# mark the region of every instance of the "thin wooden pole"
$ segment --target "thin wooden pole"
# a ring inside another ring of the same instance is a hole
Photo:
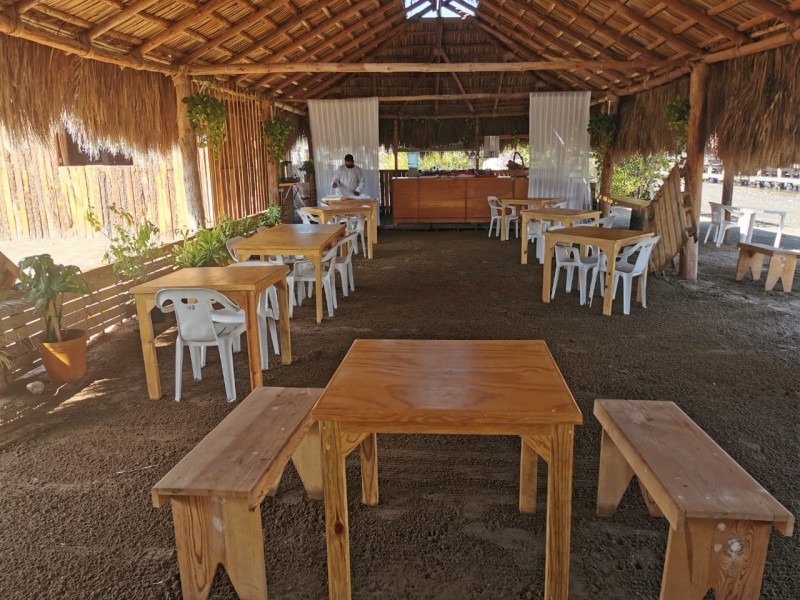
[[[266,152],[266,163],[267,183],[268,195],[270,204],[277,204],[282,207],[280,201],[278,183],[278,166],[277,159],[272,156],[270,152]],[[270,106],[266,100],[262,100],[262,118],[265,123],[271,118],[272,110]]]
[[[732,206],[732,202],[734,186],[734,168],[724,168],[723,178],[721,204],[728,206]],[[732,214],[728,211],[723,211],[726,220],[730,220]]]
[[[182,160],[183,182],[188,220],[187,226],[192,232],[205,227],[206,221],[201,191],[198,157],[195,134],[188,117],[188,113],[182,99],[191,95],[191,84],[190,79],[185,73],[172,77],[176,92],[178,136],[178,144]]]
[[[399,135],[399,123],[398,119],[393,119],[393,142],[394,164],[394,170],[397,171],[398,169],[398,157]]]
[[[689,94],[690,108],[687,145],[687,167],[689,174],[689,182],[693,198],[693,209],[695,216],[699,216],[702,198],[702,180],[706,136],[704,127],[706,107],[706,95],[710,69],[705,63],[698,63],[693,66],[690,79],[690,90]],[[696,240],[690,237],[681,251],[680,264],[680,275],[691,281],[697,281],[698,257],[698,244]]]
[[[603,159],[603,165],[600,182],[601,183],[599,193],[604,196],[610,196],[613,180],[614,154],[612,146],[605,151]],[[618,111],[619,101],[617,97],[613,96],[609,98],[606,113],[610,116],[615,116]],[[603,213],[605,217],[610,212],[610,208],[607,203],[603,203]]]

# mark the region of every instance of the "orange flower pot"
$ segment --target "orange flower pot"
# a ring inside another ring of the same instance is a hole
[[[40,355],[47,372],[52,382],[58,385],[78,380],[87,373],[87,332],[83,330],[72,329],[62,331],[63,342],[39,342]]]

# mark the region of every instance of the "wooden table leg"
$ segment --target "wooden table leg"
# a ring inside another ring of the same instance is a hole
[[[368,255],[368,259],[373,259],[373,248],[375,236],[372,223],[373,224],[374,220],[370,218],[370,223],[368,223],[367,247]]]
[[[527,232],[527,228],[528,224],[531,220],[530,215],[523,215],[520,217],[521,237],[521,264],[528,264],[528,250],[529,244]]]
[[[574,428],[570,425],[553,425],[548,470],[545,579],[544,600],[568,600],[570,548]]]
[[[275,284],[278,296],[280,318],[278,322],[280,329],[280,337],[281,359],[282,364],[287,365],[291,364],[292,360],[290,328],[290,320],[289,293],[287,280],[284,278]]]
[[[377,435],[373,433],[367,436],[360,444],[361,473],[362,477],[362,502],[367,505],[374,506],[378,504],[379,500],[378,475],[377,440]]]
[[[524,438],[521,438],[520,474],[519,507],[520,512],[527,513],[535,513],[536,509],[536,498],[538,474],[538,454]]]
[[[316,254],[310,257],[315,269],[315,288],[316,320],[318,324],[322,322],[323,316],[323,296],[321,254]]]
[[[245,313],[248,356],[248,360],[250,375],[251,391],[263,385],[263,378],[259,338],[259,328],[258,299],[257,292],[253,291],[244,293],[242,307]]]
[[[545,242],[543,278],[542,289],[542,301],[545,303],[549,303],[551,299],[552,269],[552,264],[555,242],[548,238],[550,237],[546,235],[544,236]]]
[[[151,400],[157,400],[161,398],[162,394],[154,336],[150,312],[155,306],[155,297],[152,293],[145,295],[136,295],[135,300],[144,364],[148,395]]]
[[[342,449],[341,431],[338,422],[321,421],[322,456],[326,521],[326,530],[329,600],[350,600],[351,595],[350,555],[349,542],[349,528],[345,463],[345,456]]]
[[[613,301],[613,286],[616,260],[618,255],[618,249],[614,248],[613,252],[607,254],[607,266],[605,280],[605,295],[603,305],[603,314],[609,317],[612,313]]]

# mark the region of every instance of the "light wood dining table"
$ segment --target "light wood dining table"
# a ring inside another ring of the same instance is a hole
[[[365,198],[361,199],[357,198],[327,197],[323,197],[320,201],[321,205],[333,207],[368,207],[371,212],[369,221],[370,231],[372,237],[374,246],[378,244],[379,207],[378,199],[370,198]]]
[[[519,506],[522,512],[535,512],[538,457],[548,462],[544,599],[553,600],[568,599],[574,426],[582,424],[582,415],[544,340],[503,341],[487,340],[356,340],[318,400],[312,415],[321,425],[329,591],[330,600],[351,599],[350,546],[345,459],[354,449],[360,448],[362,492],[362,502],[370,506],[378,503],[377,433],[421,434],[508,435],[521,437]]]
[[[210,267],[181,269],[133,287],[130,291],[136,305],[149,399],[158,400],[162,394],[155,342],[150,312],[155,306],[155,297],[159,290],[170,288],[199,288],[215,290],[229,297],[244,310],[245,316],[251,389],[263,386],[259,340],[258,313],[259,296],[274,284],[278,293],[279,313],[286,316],[278,321],[280,325],[280,344],[282,364],[291,364],[291,349],[287,277],[288,267],[274,266],[244,267],[240,268]]]
[[[336,221],[341,217],[345,217],[355,215],[359,215],[365,217],[366,244],[368,260],[373,258],[373,250],[374,236],[372,232],[372,224],[373,220],[371,207],[365,206],[346,206],[338,203],[334,206],[304,207],[298,210],[305,213],[319,217],[322,223],[330,223],[331,220]]]
[[[246,261],[250,256],[289,255],[302,255],[314,265],[316,275],[315,280],[316,322],[321,324],[323,317],[322,260],[323,253],[336,243],[345,234],[345,225],[280,224],[257,233],[250,237],[243,240],[236,245],[235,250],[239,262]]]
[[[590,245],[599,248],[607,257],[607,267],[605,279],[605,294],[603,306],[603,314],[609,317],[612,313],[613,297],[613,284],[616,261],[621,249],[653,236],[653,232],[636,231],[623,229],[586,226],[568,227],[545,232],[545,257],[542,290],[542,302],[550,303],[551,297],[552,273],[554,253],[554,247],[557,243],[578,244],[586,251]],[[644,284],[644,276],[639,279],[640,287]]]
[[[501,204],[502,223],[501,232],[501,241],[506,241],[506,233],[508,212],[508,208],[512,206],[524,207],[541,208],[549,205],[561,203],[564,198],[556,197],[550,198],[497,198]]]
[[[545,206],[541,208],[521,210],[519,214],[520,216],[520,227],[522,232],[521,239],[521,264],[527,264],[528,258],[528,247],[529,243],[527,235],[527,226],[531,220],[547,221],[551,222],[556,221],[563,223],[566,226],[573,226],[575,222],[587,219],[593,219],[599,217],[602,211],[598,210],[592,210],[561,208],[557,208]]]

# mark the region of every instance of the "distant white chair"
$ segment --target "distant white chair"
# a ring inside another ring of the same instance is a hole
[[[722,203],[710,202],[711,212],[711,220],[704,241],[706,244],[713,229],[716,233],[714,238],[715,246],[720,247],[724,240],[726,232],[730,229],[739,229],[740,225],[736,217],[732,217],[731,221],[725,220],[725,212]]]
[[[336,244],[323,255],[321,263],[323,289],[330,318],[334,316],[334,308],[338,308],[334,276],[336,271],[333,262],[337,255],[339,248]],[[309,261],[297,261],[294,266],[294,279],[296,286],[297,305],[301,306],[306,294],[306,286],[308,289],[308,298],[312,297],[316,281],[315,265]]]
[[[299,211],[299,215],[303,224],[320,224],[321,220],[318,216],[310,214],[304,211]]]
[[[348,296],[348,282],[349,284],[349,289],[354,291],[354,278],[352,258],[356,248],[358,233],[355,231],[341,239],[337,245],[339,249],[339,253],[332,261],[332,266],[339,274],[344,298]]]
[[[646,309],[646,290],[649,259],[653,249],[660,240],[660,236],[654,236],[624,249],[615,263],[614,277],[612,293],[612,300],[616,297],[617,282],[623,279],[623,314],[630,315],[630,302],[633,277],[640,277],[642,307]],[[607,273],[607,258],[606,254],[601,254],[597,267],[593,272],[589,295],[590,305],[593,295],[598,272]],[[604,275],[601,275],[600,282],[601,295],[609,292],[604,287]]]
[[[503,217],[502,205],[496,196],[488,196],[487,201],[489,205],[491,213],[491,218],[488,237],[491,237],[493,228],[496,223],[496,235],[500,236]],[[516,207],[511,206],[506,219],[506,234],[505,238],[509,239],[509,233],[512,220],[515,224],[516,234],[519,238],[519,217],[517,214]]]
[[[239,307],[221,293],[211,290],[195,288],[161,289],[156,295],[156,305],[164,312],[174,312],[176,316],[178,334],[176,339],[175,384],[175,400],[180,402],[182,389],[183,348],[189,346],[193,375],[195,380],[201,380],[202,350],[209,346],[215,346],[219,349],[227,399],[230,403],[236,400],[235,381],[233,363],[233,342],[245,329],[244,323],[214,323],[211,315],[213,302],[220,305],[225,309],[234,310]]]
[[[613,228],[616,218],[614,215],[607,215],[609,216],[599,218],[595,220],[595,221],[592,225],[596,224],[600,227],[605,228]]]
[[[554,247],[555,257],[555,268],[554,279],[551,292],[551,299],[554,298],[558,283],[560,272],[562,268],[566,270],[566,292],[570,293],[572,289],[572,282],[575,269],[578,269],[578,286],[581,306],[586,304],[587,275],[590,270],[595,270],[598,264],[599,256],[596,251],[588,256],[582,256],[581,251],[579,247],[556,244]]]
[[[532,220],[527,223],[527,231],[526,233],[528,242],[534,244],[535,248],[535,256],[539,264],[544,264],[544,244],[545,246],[544,234],[547,229],[547,221]]]
[[[346,234],[354,233],[358,234],[354,242],[354,251],[357,255],[359,251],[358,239],[360,238],[362,251],[365,258],[367,257],[367,248],[365,240],[365,232],[366,218],[362,215],[353,215],[355,216],[346,217]]]
[[[233,261],[238,262],[238,259],[236,254],[235,249],[238,244],[245,239],[243,236],[235,236],[230,238],[225,242],[226,248]]]

